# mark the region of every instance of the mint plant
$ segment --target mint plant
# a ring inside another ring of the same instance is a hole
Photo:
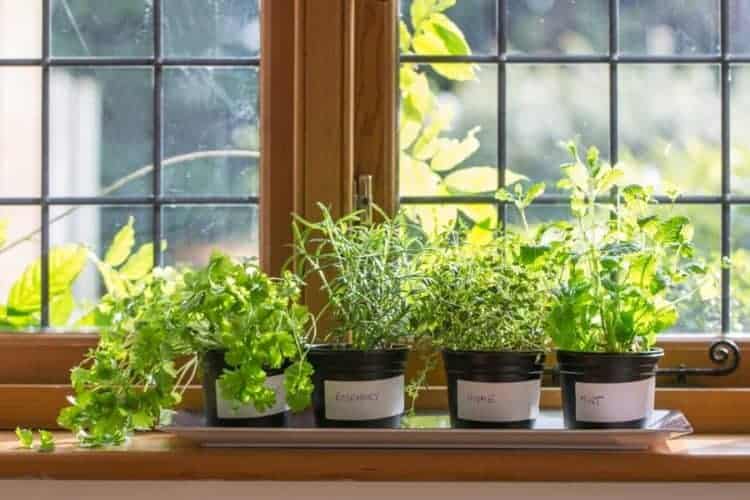
[[[573,161],[562,166],[564,177],[557,185],[570,194],[570,208],[573,222],[559,221],[543,225],[538,230],[533,254],[536,261],[546,261],[558,270],[547,327],[555,346],[563,350],[603,352],[642,352],[653,348],[657,334],[676,324],[678,317],[677,304],[697,293],[710,294],[717,288],[709,285],[714,278],[703,260],[697,255],[692,241],[694,230],[688,218],[668,210],[656,210],[651,188],[635,185],[619,186],[624,174],[623,169],[603,163],[596,148],[590,148],[582,160],[575,143],[566,144]]]
[[[289,272],[277,280],[264,275],[253,261],[237,261],[216,252],[206,268],[195,270],[156,269],[138,284],[137,290],[125,295],[107,295],[99,307],[109,326],[102,329],[99,344],[71,374],[71,382],[75,395],[68,399],[72,405],[62,410],[58,420],[61,426],[74,431],[84,447],[122,443],[133,431],[150,429],[165,420],[180,401],[184,392],[195,376],[202,354],[213,349],[223,350],[228,367],[219,379],[224,395],[238,405],[252,403],[261,411],[275,404],[275,394],[265,386],[267,368],[282,368],[288,362],[285,374],[287,401],[292,410],[299,411],[310,405],[312,367],[303,359],[309,315],[304,307],[297,305],[300,292],[299,282]]]
[[[335,324],[326,339],[339,345],[361,350],[386,349],[407,341],[411,335],[410,322],[410,305],[406,294],[417,278],[413,263],[421,248],[421,243],[414,235],[418,229],[411,226],[402,214],[391,218],[375,206],[380,222],[370,223],[364,219],[365,211],[356,211],[335,220],[329,210],[321,204],[322,219],[317,223],[295,216],[293,224],[298,272],[305,277],[317,276],[329,301],[322,312],[331,311]]]

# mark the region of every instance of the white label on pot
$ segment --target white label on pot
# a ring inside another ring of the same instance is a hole
[[[457,384],[457,410],[458,418],[466,420],[482,422],[516,422],[533,419],[538,416],[541,384],[541,379],[516,382],[479,382],[469,381],[458,379]]]
[[[404,375],[385,379],[361,381],[343,381],[325,380],[324,384],[325,402],[325,415],[327,419],[356,421],[386,418],[401,415],[404,411]]]
[[[218,379],[216,383],[217,407],[217,417],[224,419],[243,419],[264,417],[281,413],[289,410],[286,400],[284,384],[284,374],[271,376],[266,379],[265,386],[274,391],[276,395],[276,403],[271,407],[264,411],[258,411],[252,403],[247,405],[242,405],[235,410],[233,401],[223,398],[220,386]]]
[[[621,383],[591,383],[575,382],[576,410],[576,419],[583,422],[606,423],[632,421],[650,417],[654,407],[655,387],[655,376],[640,381]]]

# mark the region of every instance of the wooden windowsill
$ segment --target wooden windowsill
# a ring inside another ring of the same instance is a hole
[[[13,433],[3,432],[0,436],[0,479],[35,478],[87,480],[350,480],[373,481],[683,481],[750,481],[750,436],[730,435],[696,435],[673,441],[667,452],[634,452],[482,450],[242,449],[202,449],[168,434],[153,433],[136,437],[125,447],[107,450],[84,450],[76,447],[72,436],[59,435],[57,450],[46,454],[17,448],[17,442]]]

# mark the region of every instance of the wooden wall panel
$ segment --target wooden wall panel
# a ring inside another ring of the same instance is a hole
[[[295,0],[264,0],[262,8],[261,107],[261,172],[260,210],[261,216],[260,256],[263,269],[276,276],[291,254],[292,235],[290,226],[291,214],[295,209],[294,204],[294,164],[296,147],[294,142],[295,46]]]
[[[397,24],[398,0],[357,0],[355,16],[356,25],[355,40],[356,59],[355,98],[356,104],[354,130],[355,141],[354,154],[355,175],[369,174],[374,176],[374,201],[388,212],[393,213],[398,206],[397,173],[397,61],[398,53]]]

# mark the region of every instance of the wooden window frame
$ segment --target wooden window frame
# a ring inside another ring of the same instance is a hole
[[[262,11],[261,104],[261,264],[269,273],[277,274],[289,256],[292,237],[289,224],[293,212],[310,218],[318,215],[316,202],[324,202],[338,215],[352,210],[353,182],[360,175],[373,175],[374,201],[390,213],[398,208],[397,158],[397,0],[264,0]],[[0,333],[0,429],[18,425],[51,426],[69,391],[68,372],[97,341],[96,335],[70,332],[29,334]],[[699,431],[750,432],[750,369],[741,365],[736,373],[727,377],[690,377],[690,388],[659,388],[656,403],[684,409]],[[712,336],[662,337],[659,343],[666,351],[663,367],[711,366],[707,351]],[[418,405],[423,408],[446,408],[443,372],[437,369]],[[559,391],[546,388],[543,399],[544,406],[559,406]],[[311,307],[320,306],[324,298],[310,286],[305,299]],[[200,391],[188,391],[187,406],[200,406]],[[750,338],[736,338],[743,351],[750,348]],[[412,373],[420,367],[417,355],[409,362]],[[676,381],[662,380],[665,385]]]

